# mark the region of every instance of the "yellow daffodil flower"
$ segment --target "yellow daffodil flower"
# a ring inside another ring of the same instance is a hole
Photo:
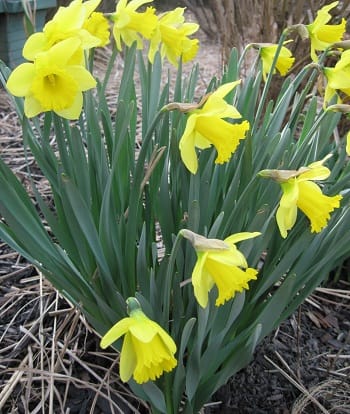
[[[62,41],[53,46],[49,51],[40,53],[33,63],[24,63],[15,68],[8,79],[7,86],[8,90],[15,96],[25,97],[24,106],[24,111],[27,117],[33,117],[42,112],[51,110],[63,117],[69,119],[77,119],[81,113],[83,102],[82,92],[92,88],[96,86],[96,81],[92,76],[83,66],[70,64],[71,57],[80,46],[80,40],[76,38],[71,38]]]
[[[329,11],[337,6],[339,2],[335,1],[328,5],[326,5],[319,10],[315,19],[311,24],[305,26],[308,32],[311,43],[311,58],[315,63],[317,59],[316,51],[323,51],[335,42],[339,42],[342,38],[345,32],[346,28],[346,22],[344,18],[342,20],[338,25],[332,25],[326,24],[330,21],[332,17]]]
[[[271,71],[272,65],[278,46],[277,44],[260,44],[260,55],[262,62],[262,73],[264,81],[266,81],[267,75]],[[285,76],[288,72],[294,63],[295,59],[292,55],[291,51],[286,47],[282,46],[278,57],[276,63],[273,73],[276,73],[276,68],[281,76]]]
[[[115,324],[103,337],[100,344],[101,348],[106,348],[118,340],[121,336],[125,335],[120,356],[120,377],[123,382],[127,382],[132,376],[137,383],[144,383],[150,380],[155,380],[162,375],[163,372],[169,372],[178,364],[174,356],[176,349],[176,345],[168,333],[155,322],[149,319],[143,312],[137,299],[128,297],[127,301],[129,317],[124,318]]]
[[[151,63],[154,61],[154,56],[160,45],[160,51],[162,58],[166,57],[174,66],[178,66],[178,62],[181,56],[184,63],[193,59],[197,53],[199,47],[199,43],[198,39],[190,39],[188,36],[196,32],[199,28],[199,24],[185,22],[184,13],[185,8],[178,8],[165,13],[159,17],[155,32],[152,36],[148,56]]]
[[[202,107],[196,109],[196,105],[180,104],[169,104],[168,108],[179,109],[189,113],[185,129],[179,143],[179,147],[182,160],[189,171],[193,174],[197,173],[198,163],[195,147],[202,149],[208,148],[213,144],[217,151],[217,156],[215,163],[221,164],[227,162],[238,146],[240,140],[244,139],[246,133],[249,129],[249,122],[233,123],[228,122],[225,118],[237,119],[241,119],[241,115],[236,108],[225,101],[224,97],[234,89],[241,81],[236,81],[219,86],[217,90],[206,97],[205,102]]]
[[[91,35],[100,40],[99,47],[103,47],[107,45],[110,40],[109,23],[102,13],[98,12],[93,12],[85,22],[84,21],[83,29],[86,29]]]
[[[259,236],[260,232],[246,232],[234,234],[228,237],[224,240],[212,239],[208,239],[184,228],[180,233],[191,242],[197,254],[197,261],[192,273],[192,284],[194,288],[194,294],[200,306],[204,308],[208,305],[208,294],[215,284],[218,290],[218,295],[215,303],[216,307],[222,305],[227,301],[234,297],[236,292],[241,292],[245,289],[249,289],[248,281],[256,279],[257,270],[249,268],[244,256],[236,247],[234,243]]]
[[[283,192],[276,215],[277,223],[282,237],[286,239],[288,231],[295,225],[298,207],[309,219],[311,224],[311,232],[319,232],[326,226],[332,211],[340,206],[341,195],[329,196],[324,195],[318,185],[310,180],[323,180],[329,177],[330,171],[327,167],[323,166],[324,161],[329,157],[325,157],[323,160],[315,162],[306,167],[302,167],[297,170],[266,170],[260,171],[259,175],[263,177],[273,178],[280,183]]]
[[[116,43],[117,50],[122,50],[121,40],[129,47],[136,41],[138,49],[142,49],[143,45],[142,37],[146,39],[150,39],[155,31],[157,24],[157,17],[155,14],[155,9],[151,7],[147,7],[146,11],[142,12],[137,12],[136,9],[145,4],[154,1],[152,0],[131,0],[129,3],[128,0],[120,0],[117,4],[115,13],[111,14],[111,18],[114,23],[113,29],[113,33]]]
[[[349,157],[350,155],[350,131],[349,131],[346,136],[346,152]]]
[[[80,39],[81,50],[76,51],[77,55],[76,62],[81,64],[83,60],[82,50],[89,49],[101,45],[101,39],[91,34],[88,30],[83,27],[86,21],[97,7],[101,0],[89,0],[85,2],[81,0],[74,0],[66,7],[60,7],[52,19],[44,25],[43,31],[32,34],[27,40],[23,48],[23,56],[28,60],[33,61],[39,53],[47,51],[54,45],[61,41],[72,37],[76,37]]]
[[[333,68],[329,67],[324,67],[323,72],[327,80],[327,83],[325,91],[325,106],[329,103],[334,95],[337,95],[337,101],[339,104],[341,102],[341,98],[337,94],[337,90],[343,92],[345,95],[350,96],[350,50],[345,50],[341,55],[340,59]]]

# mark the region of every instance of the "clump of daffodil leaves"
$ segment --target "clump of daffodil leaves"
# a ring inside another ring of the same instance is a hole
[[[198,92],[199,65],[191,63],[199,50],[198,24],[187,21],[184,7],[160,13],[150,0],[119,0],[113,12],[103,14],[97,10],[101,0],[76,0],[59,9],[41,31],[30,35],[23,47],[24,62],[12,70],[1,64],[1,81],[12,96],[23,130],[25,151],[31,154],[51,187],[51,200],[42,199],[33,176],[29,193],[6,164],[0,159],[0,237],[35,265],[52,284],[81,311],[101,337],[101,348],[112,346],[120,352],[119,369],[121,380],[156,413],[197,413],[221,385],[252,360],[257,344],[297,307],[350,254],[349,157],[349,134],[339,138],[338,123],[349,112],[350,70],[344,19],[335,25],[332,20],[338,1],[323,7],[310,24],[286,27],[278,43],[248,44],[240,57],[234,48],[220,79],[213,78],[205,90]],[[297,71],[291,70],[296,63],[289,48],[291,33],[297,33],[310,43],[310,60]],[[94,67],[95,55],[109,51],[111,57],[102,80]],[[268,103],[267,96],[276,76],[285,77],[277,99]],[[246,51],[253,48],[259,57],[242,76]],[[115,101],[107,100],[107,89],[114,89]],[[174,88],[169,85],[172,71],[177,72]],[[124,69],[111,76],[117,61]],[[186,77],[183,73],[184,64],[193,66]],[[168,61],[173,67],[163,71],[163,62]],[[32,163],[26,167],[31,176]]]

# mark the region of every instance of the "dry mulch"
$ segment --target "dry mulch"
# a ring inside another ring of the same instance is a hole
[[[148,413],[147,407],[130,393],[127,387],[118,380],[118,355],[114,352],[99,349],[99,338],[88,325],[83,316],[55,291],[49,283],[29,264],[4,244],[0,244],[0,251],[0,345],[0,413],[34,413],[38,412],[94,414],[125,413]],[[341,281],[336,289],[320,288],[286,321],[257,348],[254,360],[217,392],[212,401],[204,410],[205,414],[218,413],[266,414],[331,413],[350,413],[350,307],[349,282]]]
[[[121,413],[148,413],[147,406],[131,394],[126,385],[122,384],[118,377],[118,354],[108,350],[104,352],[99,347],[99,339],[80,313],[75,309],[24,259],[5,244],[0,243],[0,413],[84,413],[98,414]],[[350,283],[341,279],[335,287],[320,288],[286,321],[257,347],[254,360],[215,394],[212,402],[203,409],[204,413],[271,414],[328,413],[341,414],[350,412]],[[26,182],[25,158],[22,145],[20,128],[16,116],[4,91],[0,89],[0,146],[1,156],[16,172],[18,176]],[[202,63],[200,88],[204,88],[212,75],[220,73],[220,54],[216,44],[203,38],[203,46],[197,60]],[[49,189],[45,180],[39,175],[34,180],[43,194],[49,197]],[[342,272],[348,274],[348,268]]]

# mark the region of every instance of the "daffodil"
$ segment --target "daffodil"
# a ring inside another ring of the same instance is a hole
[[[162,375],[163,372],[169,372],[178,364],[174,356],[176,349],[176,344],[166,331],[155,322],[148,318],[143,312],[138,301],[134,298],[128,298],[127,301],[129,317],[124,318],[115,324],[102,338],[100,345],[103,349],[108,347],[124,335],[124,339],[120,356],[120,377],[123,382],[127,382],[132,376],[137,383],[144,383],[150,380],[155,380]]]
[[[241,81],[235,81],[220,86],[217,90],[206,97],[203,106],[201,102],[198,106],[191,104],[169,104],[168,108],[179,109],[189,114],[184,132],[179,143],[179,147],[182,160],[189,171],[194,175],[198,168],[198,162],[195,148],[204,149],[214,145],[217,151],[217,156],[215,163],[221,164],[227,162],[238,146],[240,141],[245,138],[245,134],[249,129],[249,121],[231,123],[226,119],[229,118],[236,120],[241,119],[241,115],[236,108],[225,101],[224,97],[234,89]]]
[[[349,157],[350,155],[350,132],[348,132],[346,136],[346,152]]]
[[[49,111],[53,111],[64,118],[71,119],[77,119],[81,113],[83,102],[82,92],[92,88],[96,86],[96,81],[92,76],[83,66],[70,64],[71,58],[80,46],[80,40],[77,38],[69,38],[58,43],[46,52],[40,53],[33,63],[24,63],[15,68],[8,79],[7,88],[13,95],[25,98],[24,105],[24,111],[27,117],[33,117],[42,112]]]
[[[193,23],[185,22],[184,13],[185,8],[177,8],[165,13],[159,17],[157,26],[151,40],[148,56],[151,63],[154,61],[154,56],[160,45],[160,51],[162,58],[166,57],[174,66],[178,66],[178,62],[181,57],[184,63],[193,59],[197,53],[199,45],[198,39],[191,39],[188,37],[199,29],[199,24]]]
[[[278,46],[277,44],[260,44],[260,55],[262,62],[262,74],[265,81],[268,74],[271,70],[273,62]],[[276,73],[276,68],[281,76],[285,76],[288,72],[294,63],[295,59],[292,55],[291,51],[286,47],[282,46],[277,59],[273,73]]]
[[[340,1],[335,1],[321,8],[317,13],[315,20],[310,24],[305,26],[308,32],[311,43],[311,57],[313,61],[317,61],[316,51],[323,51],[335,42],[339,42],[342,38],[345,32],[346,28],[346,22],[344,17],[340,23],[336,25],[332,25],[326,24],[330,21],[332,17],[329,11],[336,7]]]
[[[128,0],[120,0],[117,4],[115,13],[111,14],[111,18],[114,23],[113,28],[113,33],[116,43],[117,50],[122,50],[122,41],[129,47],[136,41],[138,50],[143,48],[143,38],[150,39],[155,31],[157,24],[157,17],[155,14],[155,8],[149,7],[143,12],[139,12],[135,11],[141,6],[154,0],[131,0],[129,3]]]
[[[323,194],[321,189],[314,181],[324,180],[329,177],[330,171],[327,167],[323,166],[324,161],[329,157],[325,157],[323,160],[312,163],[306,167],[302,167],[297,170],[266,170],[260,171],[259,175],[263,177],[273,178],[280,183],[283,192],[276,215],[277,223],[282,237],[286,239],[288,231],[295,225],[298,207],[309,219],[311,224],[311,232],[320,232],[327,224],[330,217],[330,213],[340,206],[341,195],[329,196]]]
[[[326,78],[327,82],[325,92],[325,105],[329,103],[333,96],[337,95],[337,102],[341,102],[341,99],[338,93],[339,90],[345,94],[345,95],[350,96],[350,50],[347,50],[342,53],[340,58],[334,67],[324,67],[323,72]]]
[[[93,12],[85,22],[84,21],[83,29],[86,29],[91,35],[100,40],[100,42],[97,46],[101,47],[105,46],[109,43],[110,37],[109,27],[109,23],[102,13],[98,12]]]
[[[217,306],[223,305],[227,301],[234,297],[236,292],[241,292],[245,289],[249,289],[248,281],[256,279],[257,269],[249,268],[245,256],[234,246],[237,242],[256,237],[261,234],[258,232],[245,232],[234,234],[223,240],[215,239],[208,239],[189,230],[184,229],[179,232],[192,243],[197,255],[197,261],[192,273],[192,283],[194,290],[194,294],[200,306],[204,308],[208,305],[208,294],[215,284],[217,286],[218,294],[215,304]]]
[[[23,48],[23,56],[28,60],[33,61],[39,53],[47,51],[54,45],[63,40],[74,37],[79,38],[81,49],[76,51],[76,63],[82,63],[83,56],[82,51],[88,49],[99,46],[102,40],[91,34],[88,30],[83,27],[86,21],[97,7],[101,0],[89,0],[85,2],[81,0],[74,0],[66,7],[60,7],[52,19],[45,24],[43,31],[32,34],[27,40]]]

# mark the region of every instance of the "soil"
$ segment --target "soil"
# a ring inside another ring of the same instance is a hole
[[[350,318],[349,302],[345,303],[338,299],[330,297],[327,290],[323,292],[317,291],[286,321],[273,333],[262,342],[255,352],[254,361],[230,380],[228,384],[220,389],[214,397],[222,401],[218,408],[208,412],[215,413],[269,414],[328,413],[350,413],[350,407]],[[349,290],[349,284],[342,282],[336,288]]]
[[[96,414],[123,413],[147,413],[147,407],[133,396],[125,385],[119,381],[117,373],[118,354],[110,351],[102,352],[98,345],[99,339],[78,312],[50,286],[34,268],[4,243],[0,244],[0,413],[92,413]],[[284,323],[258,346],[253,361],[215,394],[212,400],[202,411],[207,414],[216,413],[249,414],[350,413],[350,283],[345,278],[334,285],[330,282],[324,288],[320,288]],[[20,129],[4,91],[0,89],[0,144],[1,156],[26,180]],[[212,76],[220,74],[221,66],[220,48],[201,33],[202,47],[196,61],[201,63],[201,88],[205,87]],[[44,194],[47,190],[39,175],[37,184]],[[342,274],[348,276],[348,269],[343,269]]]

